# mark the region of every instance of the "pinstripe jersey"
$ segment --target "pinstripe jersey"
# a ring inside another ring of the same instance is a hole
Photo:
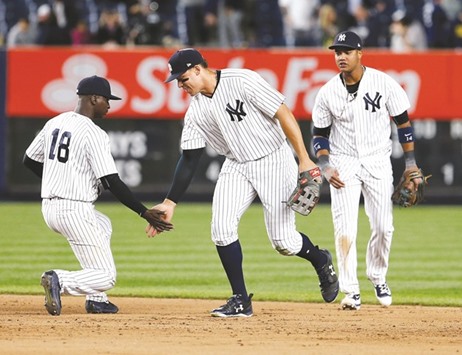
[[[316,98],[312,116],[314,125],[319,128],[331,127],[330,138],[330,156],[335,166],[343,171],[344,178],[357,169],[357,164],[362,164],[374,175],[380,174],[383,167],[381,158],[389,159],[391,152],[391,133],[390,116],[396,116],[407,110],[410,106],[408,98],[402,87],[392,78],[387,74],[368,66],[365,70],[359,86],[356,98],[349,94],[341,79],[340,75],[337,75],[326,83],[320,90]]]
[[[191,100],[185,119],[181,142],[181,148],[186,150],[202,148],[207,143],[220,154],[239,162],[253,161],[268,155],[278,149],[286,139],[278,121],[274,116],[286,97],[273,88],[256,72],[246,69],[224,69],[218,72],[218,83],[212,98],[197,93]]]
[[[99,178],[111,174],[117,173],[116,166],[110,150],[109,138],[106,132],[99,127],[89,118],[74,112],[65,112],[48,121],[32,142],[26,151],[28,157],[43,164],[43,170],[41,198],[59,198],[77,201],[94,202],[98,196],[98,190]]]

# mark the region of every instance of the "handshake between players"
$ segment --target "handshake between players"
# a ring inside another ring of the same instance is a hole
[[[170,222],[173,216],[176,203],[166,198],[163,202],[157,205],[146,211],[146,213],[149,212],[152,216],[153,220],[152,223],[144,216],[143,216],[149,223],[145,230],[148,236],[149,237],[153,237],[159,233],[173,229],[173,226]]]

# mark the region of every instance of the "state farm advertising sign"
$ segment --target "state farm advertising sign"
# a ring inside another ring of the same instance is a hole
[[[103,50],[92,46],[84,49],[60,48],[30,48],[12,49],[8,51],[6,96],[7,117],[51,117],[58,113],[74,109],[77,99],[75,91],[78,82],[85,76],[96,75],[104,76],[110,81],[113,93],[124,99],[120,101],[111,101],[110,118],[158,119],[181,119],[190,101],[190,97],[177,87],[176,81],[167,84],[163,82],[168,75],[167,61],[175,50],[165,49],[135,49]],[[258,72],[270,83],[286,96],[286,102],[298,119],[310,119],[316,95],[322,85],[338,73],[334,60],[334,52],[327,50],[235,50],[201,49],[211,68],[218,69],[227,67],[252,69]],[[408,94],[411,103],[410,116],[417,118],[433,118],[445,120],[462,116],[462,107],[460,103],[459,86],[462,79],[462,54],[453,51],[405,54],[400,55],[384,52],[364,50],[363,55],[363,64],[385,71],[397,80]]]

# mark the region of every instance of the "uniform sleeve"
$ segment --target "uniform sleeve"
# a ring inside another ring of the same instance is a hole
[[[323,88],[321,88],[316,97],[315,102],[312,113],[312,120],[315,127],[320,128],[324,128],[328,127],[332,125],[332,115],[330,109],[325,101],[325,97]]]
[[[42,178],[43,174],[43,168],[44,164],[31,159],[25,154],[23,158],[23,164],[33,172],[39,177]]]
[[[283,102],[285,101],[285,96],[273,87],[257,73],[249,70],[249,74],[244,82],[244,89],[250,101],[262,112],[268,117],[273,118]]]
[[[397,116],[401,114],[410,108],[410,103],[407,95],[404,89],[392,78],[388,76],[388,83],[390,95],[386,103],[386,106],[390,116]]]
[[[178,161],[173,179],[172,184],[168,193],[166,197],[167,198],[176,203],[178,203],[190,184],[196,170],[198,166],[199,161],[204,149],[187,150],[184,150],[181,156]]]
[[[37,162],[42,163],[44,162],[44,138],[45,126],[37,135],[26,150],[26,155],[31,159]]]
[[[141,216],[147,209],[134,195],[128,187],[120,178],[118,174],[112,174],[101,178],[101,182],[105,188],[109,189],[118,200],[126,206]]]
[[[190,150],[203,148],[207,145],[203,137],[195,126],[194,124],[192,111],[190,106],[185,116],[184,123],[181,140],[181,150]]]
[[[114,174],[118,173],[113,156],[111,154],[109,138],[106,132],[102,130],[97,130],[91,134],[88,138],[88,152],[89,162],[97,179],[107,175]]]

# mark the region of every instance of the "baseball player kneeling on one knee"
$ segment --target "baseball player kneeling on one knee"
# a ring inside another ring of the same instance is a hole
[[[51,315],[59,315],[61,311],[61,294],[86,295],[86,309],[88,313],[116,313],[119,309],[109,301],[105,292],[113,287],[116,281],[116,270],[110,245],[112,230],[110,219],[95,209],[94,204],[103,188],[109,190],[125,205],[149,222],[157,233],[172,229],[172,225],[164,220],[162,211],[148,210],[132,193],[119,177],[114,160],[111,154],[109,138],[106,132],[97,126],[92,120],[106,116],[110,106],[109,100],[121,100],[112,94],[109,83],[105,78],[93,76],[80,80],[77,89],[78,101],[75,110],[63,113],[48,121],[27,149],[24,158],[24,164],[42,179],[41,191],[43,216],[49,228],[66,237],[83,270],[71,271],[56,269],[44,272],[41,282],[45,290],[45,307]]]

